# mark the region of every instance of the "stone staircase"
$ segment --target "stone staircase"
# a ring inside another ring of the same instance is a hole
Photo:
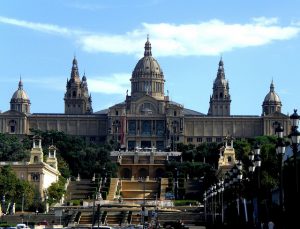
[[[195,195],[199,195],[199,193],[202,187],[201,186],[201,182],[200,184],[199,180],[194,180],[190,179],[185,182],[185,186],[186,194],[184,195],[188,196],[191,195],[191,196]]]
[[[93,195],[96,189],[96,184],[90,180],[88,179],[83,179],[79,181],[70,181],[67,190],[66,200],[74,200],[93,199]]]
[[[139,214],[135,213],[132,212],[131,217],[130,224],[135,224],[136,225],[140,224],[141,220],[141,216]]]
[[[79,220],[79,224],[83,225],[87,224],[91,224],[92,222],[93,215],[91,213],[87,212],[82,212],[82,213]]]
[[[118,187],[119,179],[117,178],[111,178],[110,186],[109,188],[109,192],[107,198],[107,200],[113,201],[115,199],[116,195],[117,187]]]
[[[172,221],[181,220],[187,225],[192,225],[201,224],[204,220],[204,215],[199,213],[200,212],[192,212],[186,211],[188,212],[159,212],[158,216],[158,220],[162,226],[164,222]]]
[[[161,200],[165,200],[165,197],[166,189],[168,186],[168,178],[161,178],[160,193],[160,198]]]
[[[146,179],[145,181],[135,180],[121,180],[121,189],[122,197],[124,201],[134,201],[138,200],[139,201],[143,201],[145,198],[145,201],[152,200],[156,200],[154,199],[159,198],[160,190],[160,182],[153,180]]]

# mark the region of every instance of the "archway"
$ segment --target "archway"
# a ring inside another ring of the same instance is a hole
[[[132,174],[132,173],[131,169],[127,168],[123,168],[121,172],[121,177],[124,178],[131,178]]]
[[[142,168],[140,169],[139,169],[138,173],[138,177],[142,178],[146,178],[149,174],[147,169],[143,168]]]
[[[160,178],[164,177],[165,172],[162,168],[158,168],[157,170],[156,168],[155,174],[155,178]]]

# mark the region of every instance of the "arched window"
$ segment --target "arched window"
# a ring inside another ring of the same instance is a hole
[[[138,173],[138,177],[145,178],[148,176],[148,170],[144,168],[140,168],[142,169],[139,169]]]
[[[38,161],[38,156],[34,156],[34,163],[37,163]]]
[[[229,164],[232,160],[231,156],[228,156],[228,159],[227,157]]]
[[[10,120],[9,123],[9,129],[10,133],[15,133],[16,131],[16,126],[17,122],[14,120]]]

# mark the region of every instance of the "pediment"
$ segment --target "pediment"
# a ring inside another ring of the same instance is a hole
[[[158,113],[158,100],[148,95],[146,95],[140,98],[136,101],[135,102],[136,106],[136,110],[135,108],[137,114],[148,115],[153,115]]]
[[[146,95],[141,97],[135,101],[137,103],[135,104],[140,104],[145,102],[148,101],[146,102],[151,102],[153,104],[157,104],[158,102],[158,100],[149,95]]]
[[[13,110],[9,110],[7,111],[6,111],[0,114],[0,115],[9,116],[15,116],[22,117],[29,116],[21,112]]]
[[[277,111],[271,114],[269,114],[263,117],[274,118],[289,118],[289,116]]]

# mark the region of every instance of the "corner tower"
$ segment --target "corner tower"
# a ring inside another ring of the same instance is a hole
[[[21,79],[21,77],[18,86],[18,88],[14,93],[11,99],[10,104],[10,109],[24,113],[30,113],[30,100],[27,94],[23,88],[23,83]]]
[[[144,57],[139,60],[132,74],[131,83],[131,94],[132,98],[138,98],[147,94],[159,100],[164,100],[164,81],[165,83],[163,72],[160,66],[156,60],[152,57],[151,44],[148,36],[145,45]]]
[[[270,86],[270,90],[269,92],[265,97],[262,106],[262,115],[267,115],[271,114],[275,112],[280,112],[281,114],[281,110],[282,104],[280,98],[276,92],[275,93],[275,89],[273,81],[273,79]]]
[[[213,116],[230,116],[230,108],[231,100],[229,92],[229,84],[227,80],[225,79],[224,64],[221,57],[219,64],[216,80],[215,78],[215,80],[213,86],[213,93],[211,97],[210,98],[210,105],[208,113],[208,115]]]
[[[84,75],[81,81],[78,69],[78,64],[76,58],[74,57],[72,65],[71,76],[70,80],[67,79],[66,90],[65,97],[64,95],[65,105],[65,114],[90,114],[93,112],[92,107],[92,102],[91,95],[89,95],[86,76]]]

